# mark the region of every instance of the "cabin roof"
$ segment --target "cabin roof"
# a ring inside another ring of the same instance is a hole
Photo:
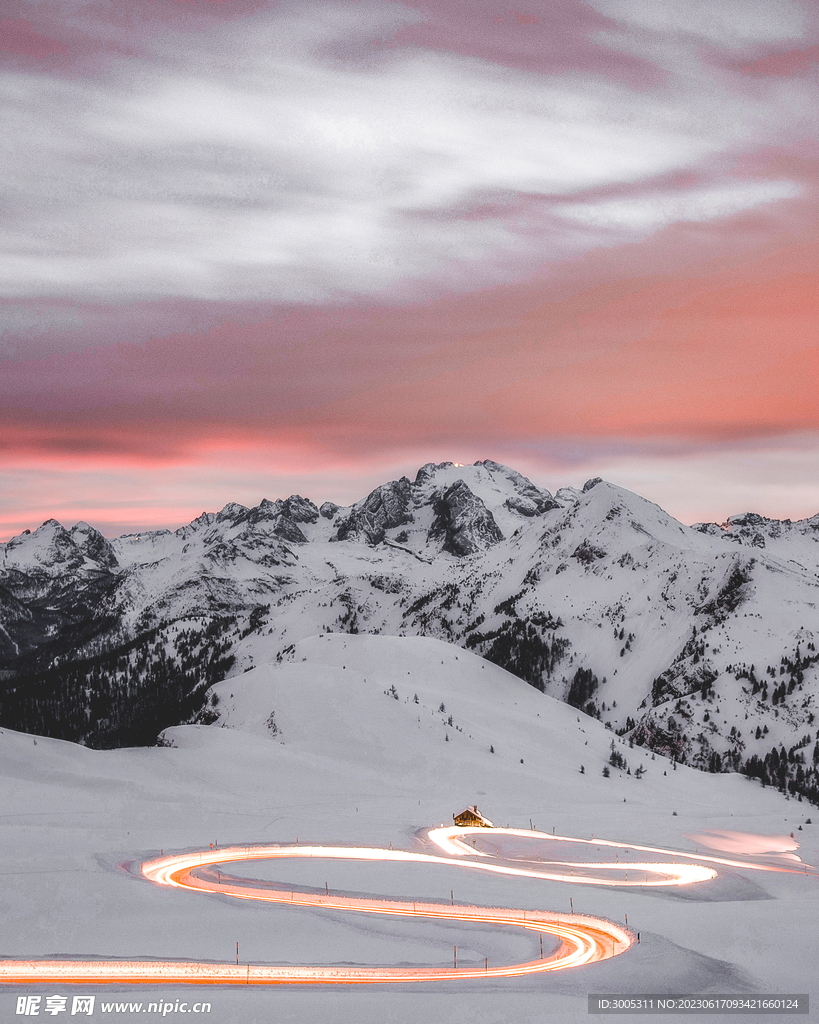
[[[485,827],[494,827],[492,822],[478,811],[477,805],[469,806],[458,814],[453,814],[453,818],[456,822],[460,819],[476,821]]]

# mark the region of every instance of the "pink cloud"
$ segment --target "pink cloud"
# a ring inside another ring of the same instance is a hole
[[[819,348],[815,336],[819,252],[813,241],[737,254],[732,263],[682,267],[687,232],[670,229],[632,257],[632,274],[604,250],[554,275],[551,281],[531,281],[410,307],[341,307],[323,311],[290,310],[251,324],[231,321],[209,328],[36,359],[6,361],[1,382],[5,452],[51,452],[67,458],[177,459],[221,437],[262,443],[281,441],[341,455],[395,452],[422,444],[453,441],[487,444],[566,437],[677,437],[697,443],[819,428]]]
[[[69,53],[69,48],[63,43],[58,40],[37,32],[29,22],[23,19],[7,19],[0,19],[0,51],[30,58],[40,60],[56,55],[64,55]]]
[[[14,68],[31,73],[44,73],[57,76],[70,75],[83,46],[82,36],[69,25],[39,16],[30,20],[19,18],[0,19],[0,57],[7,70]],[[90,48],[95,51],[100,50],[100,43],[90,43]]]
[[[71,476],[108,481],[136,517],[153,478],[171,489],[143,507],[159,519],[198,507],[194,487],[213,503],[249,494],[268,470],[276,481],[366,481],[430,459],[465,461],[529,451],[535,471],[551,470],[574,445],[583,469],[609,464],[638,482],[639,458],[679,458],[814,432],[819,428],[817,208],[815,18],[779,29],[763,2],[747,24],[731,17],[731,3],[689,27],[674,2],[568,1],[500,7],[489,0],[423,0],[417,5],[280,5],[249,0],[143,0],[116,5],[69,0],[34,20],[7,19],[0,34],[13,66],[37,62],[38,72],[7,78],[18,136],[9,144],[3,311],[0,315],[0,471],[41,474],[42,488],[19,508],[83,507]],[[102,482],[90,512],[104,511]],[[209,489],[207,471],[225,482]]]
[[[819,44],[814,44],[786,49],[747,59],[736,60],[731,66],[741,74],[771,78],[789,78],[802,76],[811,73],[819,62]]]

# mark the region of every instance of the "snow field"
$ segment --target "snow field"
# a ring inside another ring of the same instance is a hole
[[[292,963],[447,963],[455,943],[465,960],[511,960],[536,954],[527,934],[272,907],[157,887],[137,877],[135,864],[159,852],[233,843],[296,842],[424,849],[418,835],[474,802],[495,822],[590,839],[596,837],[694,852],[700,842],[686,837],[719,829],[770,835],[794,833],[803,844],[796,854],[818,864],[817,827],[803,824],[810,809],[740,777],[704,775],[618,744],[630,767],[646,764],[642,780],[611,767],[611,778],[601,776],[613,736],[603,726],[474,656],[437,640],[333,634],[309,638],[296,645],[291,664],[264,665],[218,685],[217,723],[167,730],[168,747],[98,751],[5,731],[0,735],[3,841],[0,857],[5,957],[69,955],[229,960],[240,942],[240,959]],[[641,931],[641,945],[614,960],[554,976],[418,989],[247,992],[211,989],[212,1021],[296,1021],[441,1020],[465,1014],[478,1021],[585,1021],[588,992],[807,991],[815,972],[817,877],[724,867],[716,881],[686,890],[641,890],[486,877],[473,872],[386,864],[314,864],[307,874],[292,863],[243,866],[245,874],[371,894],[426,897],[498,905],[570,910],[608,917]],[[748,858],[749,863],[794,866],[783,854]],[[169,998],[169,991],[141,989],[129,998]],[[0,991],[0,1008],[13,1013],[13,991]]]

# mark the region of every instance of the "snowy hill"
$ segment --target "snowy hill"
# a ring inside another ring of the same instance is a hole
[[[4,957],[84,957],[231,960],[238,940],[242,963],[452,964],[453,943],[464,966],[537,957],[537,936],[484,927],[455,926],[249,903],[155,886],[138,876],[140,860],[174,851],[235,843],[315,843],[429,850],[425,832],[474,802],[497,823],[566,836],[647,845],[721,859],[717,879],[680,890],[590,886],[397,863],[303,861],[239,866],[238,872],[322,891],[450,902],[554,909],[599,915],[641,931],[641,943],[616,959],[550,975],[402,988],[300,987],[268,991],[240,986],[190,990],[166,985],[97,991],[97,1000],[210,999],[213,1020],[269,1021],[274,996],[276,1019],[329,1021],[447,1019],[465,1011],[474,1021],[586,1021],[588,992],[678,992],[750,994],[805,991],[815,969],[812,943],[797,940],[815,933],[818,885],[808,866],[819,859],[817,826],[806,823],[805,806],[735,775],[706,775],[614,737],[604,726],[464,650],[434,639],[324,634],[296,643],[289,663],[262,666],[213,686],[213,724],[170,727],[160,747],[98,751],[0,729],[0,813],[3,817]],[[593,858],[615,860],[614,850],[592,845]],[[620,859],[645,856],[620,848]]]
[[[233,503],[174,532],[156,531],[107,540],[83,523],[68,531],[53,521],[0,547],[0,649],[4,655],[0,722],[98,745],[149,741],[157,732],[198,712],[210,684],[256,666],[291,659],[293,644],[311,635],[331,632],[434,637],[457,645],[513,672],[543,693],[571,704],[642,744],[701,768],[741,770],[819,800],[814,754],[819,706],[819,613],[819,518],[782,524],[746,513],[726,523],[685,526],[639,495],[600,480],[550,493],[509,468],[488,461],[469,466],[426,465],[415,476],[384,484],[347,509],[294,496],[249,508]]]

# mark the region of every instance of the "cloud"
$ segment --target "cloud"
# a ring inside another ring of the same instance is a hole
[[[82,518],[110,536],[152,528],[177,528],[205,511],[219,511],[229,500],[255,506],[264,496],[273,499],[299,493],[319,503],[327,499],[346,505],[364,496],[376,485],[404,474],[412,476],[423,463],[448,460],[468,463],[487,458],[512,466],[553,491],[564,485],[578,486],[598,475],[652,500],[684,522],[723,521],[730,515],[750,510],[776,518],[804,518],[819,513],[819,434],[762,437],[742,444],[714,445],[699,451],[662,440],[637,447],[631,440],[611,438],[599,445],[582,438],[568,464],[564,452],[511,442],[444,441],[404,445],[403,450],[377,455],[346,457],[305,438],[299,443],[280,443],[238,438],[212,445],[210,437],[185,459],[176,461],[104,462],[90,458],[61,458],[56,454],[22,460],[0,460],[0,542],[53,516],[68,526]]]
[[[725,494],[725,514],[755,505],[742,489],[776,468],[774,457],[730,484],[731,445],[816,429],[816,217],[819,84],[809,67],[818,21],[806,6],[734,0],[721,3],[555,0],[502,11],[490,0],[420,0],[417,7],[380,3],[134,0],[22,0],[10,61],[0,73],[2,221],[0,225],[0,408],[0,493],[28,527],[65,504],[78,512],[121,502],[134,525],[179,521],[209,505],[304,489],[309,495],[359,497],[369,485],[428,461],[530,458],[533,474],[607,474],[648,494],[653,473],[680,471],[702,508],[682,518],[708,518]],[[812,457],[781,460],[790,477],[770,477],[768,510],[810,510]],[[678,513],[692,501],[664,477],[649,495]]]
[[[814,434],[789,434],[730,444],[715,444],[696,450],[674,452],[664,449],[663,443],[647,444],[640,453],[624,438],[622,455],[610,450],[617,446],[607,442],[608,452],[589,452],[586,460],[571,468],[571,483],[581,483],[589,477],[600,475],[657,503],[683,522],[690,524],[699,521],[724,522],[729,516],[749,511],[775,518],[807,519],[819,513],[819,435]],[[567,471],[551,469],[549,478],[565,478]]]
[[[570,222],[608,218],[641,231],[680,213],[684,219],[733,202],[721,184],[664,200],[651,194],[657,178],[699,167],[753,139],[755,146],[779,132],[793,99],[771,91],[750,97],[718,83],[679,78],[661,91],[639,90],[596,76],[535,73],[428,49],[395,46],[368,63],[337,60],[337,49],[370,51],[363,41],[378,33],[390,37],[419,19],[407,8],[316,6],[299,11],[287,7],[197,31],[159,34],[138,57],[123,59],[99,75],[72,79],[9,70],[0,79],[6,146],[0,181],[8,198],[5,232],[0,240],[0,293],[9,298],[61,298],[107,302],[149,298],[322,303],[349,295],[440,294],[513,278],[595,244]],[[628,184],[645,185],[648,198],[592,209],[583,195]],[[732,195],[753,204],[767,187],[785,195],[791,184],[736,180]]]
[[[0,19],[0,52],[9,53],[35,60],[49,59],[55,55],[65,55],[68,51],[68,47],[60,41],[44,36],[36,31],[30,23],[23,19],[7,19]]]
[[[0,357],[16,356],[21,353],[24,338],[26,348],[30,351],[32,339],[49,339],[64,332],[71,332],[83,328],[85,320],[79,311],[71,308],[62,308],[47,303],[29,302],[27,303],[7,303],[0,311]]]
[[[736,48],[751,44],[780,42],[800,39],[805,31],[806,19],[803,7],[791,0],[671,0],[589,0],[590,5],[607,17],[631,27],[650,31],[661,35],[676,34],[695,37],[721,47]]]
[[[699,222],[729,217],[778,200],[796,198],[801,192],[800,186],[792,181],[737,182],[716,187],[645,195],[634,199],[625,199],[583,204],[556,204],[552,209],[555,214],[592,226],[608,228],[621,228],[631,231],[648,231],[677,222]]]

